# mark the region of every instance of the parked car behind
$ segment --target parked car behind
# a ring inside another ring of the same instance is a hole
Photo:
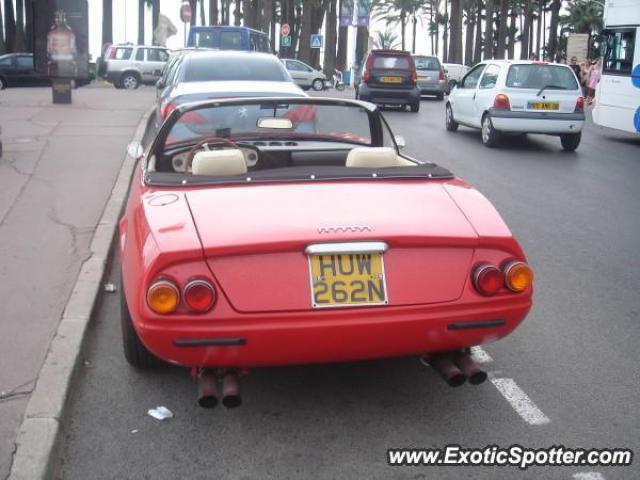
[[[162,88],[157,100],[156,122],[158,126],[165,120],[169,113],[179,105],[191,101],[215,98],[232,97],[287,96],[304,97],[308,96],[293,81],[281,61],[275,55],[253,52],[204,50],[185,51],[177,57],[175,61],[170,63],[166,81],[161,78],[158,87]]]
[[[136,89],[142,84],[154,84],[161,76],[163,68],[169,57],[169,51],[165,47],[125,44],[113,45],[106,50],[103,60],[100,65],[98,74],[113,84],[115,88]]]
[[[447,93],[450,93],[454,86],[458,84],[464,76],[469,70],[468,66],[460,64],[446,63],[442,63],[447,79]]]
[[[224,50],[234,50],[255,51],[268,53],[272,53],[271,45],[267,36],[264,32],[245,27],[222,25],[217,25],[213,26],[195,26],[190,28],[187,47],[197,47],[212,48]]]
[[[409,105],[412,112],[419,112],[421,90],[417,85],[417,71],[413,58],[409,52],[396,50],[372,50],[368,55],[362,77],[356,89],[356,99],[382,105]]]
[[[0,90],[10,87],[20,87],[47,86],[51,85],[51,81],[49,77],[38,74],[35,70],[34,63],[33,54],[29,53],[12,53],[0,56]],[[90,80],[87,78],[74,78],[75,86],[79,86],[87,84]]]
[[[459,124],[481,129],[483,143],[489,147],[497,146],[502,133],[537,133],[559,136],[564,149],[571,152],[578,147],[585,119],[584,108],[584,99],[574,72],[569,66],[563,64],[531,61],[489,60],[474,66],[451,92],[446,107],[446,129],[455,132]]]
[[[413,56],[416,65],[417,73],[417,83],[422,95],[434,95],[439,100],[443,100],[445,94],[447,90],[447,84],[445,72],[438,58],[434,56]]]
[[[319,91],[325,89],[326,76],[322,71],[315,69],[305,63],[295,59],[282,59],[283,63],[289,72],[294,82],[303,89],[313,88],[313,90]]]

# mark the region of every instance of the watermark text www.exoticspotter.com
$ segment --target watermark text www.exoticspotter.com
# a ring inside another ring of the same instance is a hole
[[[459,445],[448,445],[443,448],[424,449],[396,448],[387,450],[387,461],[390,466],[470,466],[474,465],[489,466],[515,466],[523,470],[533,466],[627,466],[632,464],[633,456],[632,450],[623,448],[604,449],[569,448],[562,446],[556,446],[536,449],[515,445],[505,448],[496,445],[492,445],[481,448],[464,448]]]

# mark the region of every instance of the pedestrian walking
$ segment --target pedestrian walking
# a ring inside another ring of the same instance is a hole
[[[601,77],[602,63],[602,59],[598,58],[591,67],[589,71],[588,80],[588,89],[587,104],[592,105],[595,98],[595,91]]]

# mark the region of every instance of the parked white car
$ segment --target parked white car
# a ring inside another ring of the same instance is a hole
[[[453,88],[453,87],[459,83],[465,74],[469,71],[469,67],[463,64],[443,63],[442,65],[444,68],[447,79],[447,92],[450,92]]]
[[[323,72],[315,69],[305,63],[295,59],[281,59],[286,68],[296,84],[305,90],[311,88],[317,91],[324,90],[327,78]]]
[[[488,60],[473,67],[452,91],[446,105],[446,127],[448,131],[456,131],[459,125],[482,129],[482,142],[489,147],[497,146],[501,133],[535,133],[559,136],[564,149],[571,152],[578,147],[585,119],[583,98],[578,82],[572,69],[563,64],[529,61],[503,60]]]

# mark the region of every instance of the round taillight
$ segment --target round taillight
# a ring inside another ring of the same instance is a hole
[[[184,287],[184,296],[183,296],[185,303],[190,310],[197,313],[203,313],[209,311],[214,305],[216,298],[215,290],[211,284],[204,280],[192,280]]]
[[[180,301],[180,296],[178,288],[171,282],[167,280],[158,280],[150,286],[147,292],[147,302],[150,308],[155,312],[161,314],[168,314],[175,311]]]
[[[492,296],[499,292],[503,286],[504,282],[503,274],[500,269],[495,266],[487,264],[481,264],[474,269],[472,277],[474,286],[479,293],[486,296]]]
[[[532,286],[534,275],[530,266],[523,262],[519,261],[511,261],[505,265],[504,270],[505,283],[508,289],[515,292],[521,292]]]

